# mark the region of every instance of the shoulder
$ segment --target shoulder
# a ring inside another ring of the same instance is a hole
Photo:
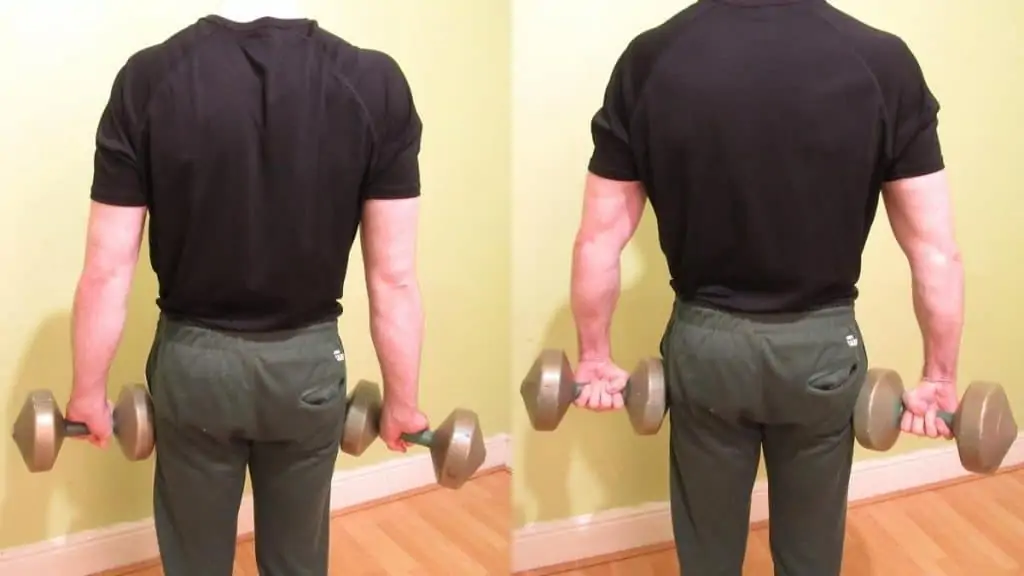
[[[363,95],[379,95],[380,91],[396,84],[405,84],[404,72],[395,58],[384,51],[357,46],[340,37],[322,29],[318,33],[317,40],[331,61],[333,71],[355,90]]]
[[[163,41],[150,45],[138,50],[129,56],[118,73],[117,82],[121,84],[121,88],[136,96],[136,100],[146,101],[172,72],[177,64],[202,46],[211,33],[211,28],[204,25],[202,20],[182,29]]]
[[[370,122],[378,126],[398,117],[404,118],[415,114],[415,106],[411,89],[403,69],[395,58],[384,51],[356,46],[340,39],[328,39],[333,61],[333,71],[344,86],[353,96],[367,115]]]
[[[643,31],[631,40],[620,57],[617,66],[621,73],[628,77],[633,88],[638,92],[651,76],[662,61],[673,56],[679,47],[694,29],[694,25],[715,8],[712,2],[697,2],[676,13],[661,24]]]
[[[870,25],[827,4],[823,4],[818,10],[818,15],[838,33],[841,40],[858,55],[880,82],[899,84],[909,76],[913,76],[920,73],[916,57],[906,42],[897,34]]]

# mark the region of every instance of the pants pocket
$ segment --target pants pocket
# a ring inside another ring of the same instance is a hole
[[[868,362],[862,335],[853,319],[849,321],[825,324],[817,320],[801,322],[784,331],[773,331],[763,338],[765,367],[766,399],[770,422],[798,424],[817,433],[827,433],[841,429],[849,423],[856,400],[867,372]]]
[[[333,336],[313,343],[305,342],[303,346],[265,350],[255,362],[257,373],[259,438],[267,440],[298,441],[318,441],[330,434],[339,440],[345,417],[347,378],[347,368],[340,338]]]
[[[852,388],[857,388],[866,376],[867,370],[867,358],[862,336],[859,328],[855,323],[827,331],[813,344],[817,349],[816,360],[815,365],[806,380],[806,388],[809,393],[819,395],[844,395]]]
[[[344,401],[347,381],[347,369],[345,360],[316,360],[314,365],[310,367],[310,376],[308,380],[306,389],[299,394],[299,405],[304,408],[315,410],[328,409],[337,404]]]

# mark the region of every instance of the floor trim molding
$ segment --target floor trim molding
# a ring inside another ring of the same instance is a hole
[[[69,576],[84,576],[143,562],[158,556],[153,518],[77,533],[46,541],[0,551],[0,574],[63,574]],[[428,454],[424,452],[372,465],[336,472],[332,481],[331,508],[337,511],[432,486],[435,482],[433,467]],[[487,456],[480,472],[507,467],[510,462],[510,434],[502,434],[486,439]],[[243,537],[253,531],[253,501],[248,493],[242,501],[239,513],[238,534]]]
[[[672,536],[668,502],[653,502],[629,508],[613,509],[571,518],[526,525],[515,532],[513,539],[513,574],[583,561],[590,558],[620,553],[672,541]],[[971,477],[961,466],[955,444],[947,447],[917,451],[890,457],[884,457],[861,461],[854,464],[850,487],[849,500],[853,502],[878,498],[886,495]],[[759,481],[754,487],[750,523],[765,522],[768,518],[768,493],[766,481]],[[1003,463],[1004,468],[1024,464],[1024,433],[1021,433]]]

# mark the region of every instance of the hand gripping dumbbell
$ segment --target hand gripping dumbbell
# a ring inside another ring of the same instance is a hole
[[[30,472],[45,472],[53,468],[65,438],[88,436],[90,432],[84,423],[65,420],[52,393],[47,390],[37,390],[30,393],[16,419],[13,429],[12,436],[19,449],[26,466]],[[136,384],[123,387],[113,408],[113,430],[124,456],[131,461],[142,460],[149,457],[154,447],[153,418],[152,403],[145,385]]]
[[[579,395],[584,384],[575,382],[572,367],[563,351],[548,349],[541,352],[522,383],[520,391],[533,428],[539,431],[551,431],[557,428],[569,407]],[[640,435],[653,435],[659,431],[667,409],[665,381],[662,360],[655,358],[647,358],[639,362],[623,391],[625,406],[635,432]]]
[[[414,434],[403,434],[402,438],[408,442],[429,448],[437,482],[444,487],[456,489],[462,486],[481,466],[486,456],[486,450],[477,415],[470,410],[457,408],[434,430],[427,430]],[[379,422],[383,403],[380,387],[372,382],[360,381],[349,396],[344,429],[341,444],[342,452],[359,457],[379,435]]]
[[[949,426],[957,443],[960,460],[966,470],[981,474],[993,473],[998,469],[1019,433],[1006,393],[1000,385],[992,382],[973,382],[966,390],[955,414],[941,412],[937,415]],[[878,451],[887,451],[894,445],[901,431],[900,423],[904,409],[903,398],[905,387],[898,373],[888,369],[875,368],[869,370],[856,404],[854,415],[854,433],[859,443],[866,448]]]

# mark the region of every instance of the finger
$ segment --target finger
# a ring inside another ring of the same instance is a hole
[[[591,391],[591,385],[584,385],[580,388],[580,392],[574,403],[578,408],[587,408]]]
[[[601,392],[600,403],[600,407],[601,411],[609,411],[612,407],[612,395],[609,391],[610,382],[605,381]]]
[[[910,429],[911,433],[920,436],[925,436],[925,419],[920,416],[914,416],[913,421],[910,425]]]
[[[907,433],[912,433],[912,428],[913,414],[909,411],[904,411],[901,416],[900,424],[900,428],[902,432]]]
[[[945,421],[941,419],[937,419],[936,426],[939,437],[946,439],[952,439],[952,432]]]
[[[388,450],[394,450],[394,442],[393,438],[390,433],[386,433],[382,431],[379,435],[379,439],[383,442]]]
[[[617,410],[624,408],[624,397],[622,393],[618,393],[613,396],[613,408]]]
[[[924,420],[924,426],[926,435],[930,438],[938,438],[938,432],[936,426],[936,411],[934,407],[932,407],[925,413]]]
[[[588,387],[590,393],[588,397],[587,406],[588,409],[599,411],[601,403],[601,394],[602,382],[592,382]]]

